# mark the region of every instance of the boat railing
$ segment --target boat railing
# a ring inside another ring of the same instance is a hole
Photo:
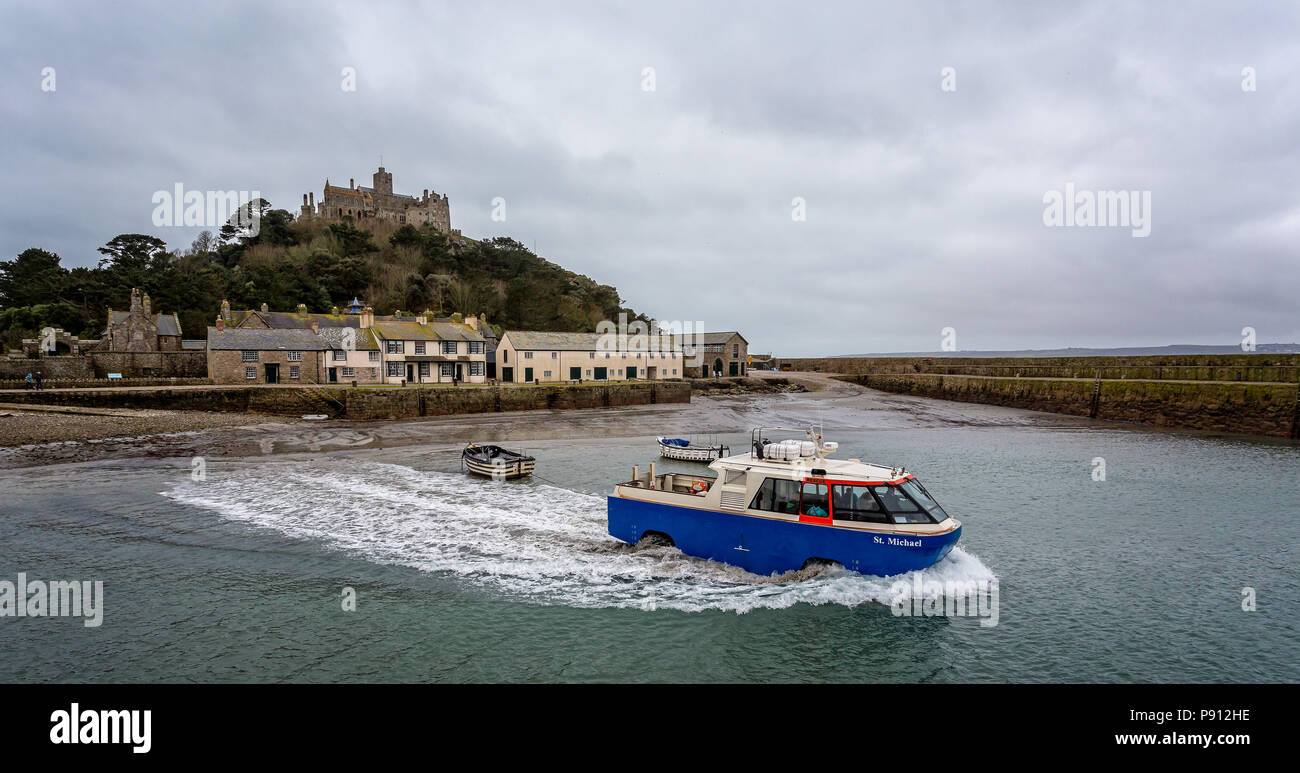
[[[633,479],[617,485],[621,486],[661,491],[668,493],[696,496],[706,495],[716,481],[716,477],[696,475],[685,473],[669,473],[655,474],[652,464],[650,471],[644,475],[640,474],[637,467],[633,467]]]

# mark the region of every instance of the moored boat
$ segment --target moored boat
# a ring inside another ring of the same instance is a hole
[[[713,476],[670,473],[656,475],[652,463],[648,476],[635,473],[632,480],[617,484],[607,500],[608,531],[612,536],[634,545],[647,537],[670,540],[682,553],[735,565],[761,575],[797,570],[814,563],[833,563],[863,574],[891,575],[928,567],[945,557],[960,538],[962,525],[946,513],[914,475],[901,468],[826,457],[838,448],[810,429],[803,440],[769,441],[764,434],[780,428],[754,429],[751,452],[712,460]]]
[[[462,452],[462,467],[473,474],[498,479],[514,479],[530,475],[533,471],[535,464],[535,458],[494,445],[469,443]]]
[[[709,462],[729,455],[729,446],[715,443],[711,445],[697,444],[687,439],[677,438],[657,437],[661,457],[683,461]]]

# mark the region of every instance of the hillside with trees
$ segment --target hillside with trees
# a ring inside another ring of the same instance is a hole
[[[59,256],[35,246],[0,264],[0,331],[5,349],[15,348],[47,325],[88,338],[97,337],[104,328],[107,309],[127,309],[131,287],[139,287],[151,297],[154,311],[177,312],[186,338],[202,338],[226,298],[234,308],[259,308],[264,303],[274,310],[293,310],[302,302],[313,312],[326,312],[357,297],[372,304],[377,314],[431,310],[439,315],[484,313],[495,328],[591,332],[599,321],[627,313],[629,319],[646,319],[624,307],[616,289],[542,259],[513,239],[501,237],[481,241],[450,237],[430,227],[397,226],[383,221],[301,221],[262,202],[259,232],[250,235],[229,224],[217,234],[205,232],[186,250],[169,250],[160,238],[142,234],[121,234],[97,250],[102,255],[96,267],[65,268]]]

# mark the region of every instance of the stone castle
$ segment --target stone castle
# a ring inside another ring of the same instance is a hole
[[[393,192],[393,174],[380,166],[372,176],[372,187],[358,186],[352,178],[348,187],[334,186],[326,179],[321,201],[317,204],[313,193],[303,194],[301,218],[344,219],[380,218],[399,224],[409,224],[419,227],[427,224],[447,234],[453,234],[450,224],[448,196],[425,189],[421,198]]]

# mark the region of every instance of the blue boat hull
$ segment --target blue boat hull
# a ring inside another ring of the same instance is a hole
[[[608,533],[625,542],[636,545],[647,532],[666,533],[682,553],[738,566],[756,574],[767,575],[801,569],[809,559],[831,560],[859,573],[887,576],[929,567],[944,557],[960,539],[961,527],[941,535],[893,535],[688,508],[608,496]]]

